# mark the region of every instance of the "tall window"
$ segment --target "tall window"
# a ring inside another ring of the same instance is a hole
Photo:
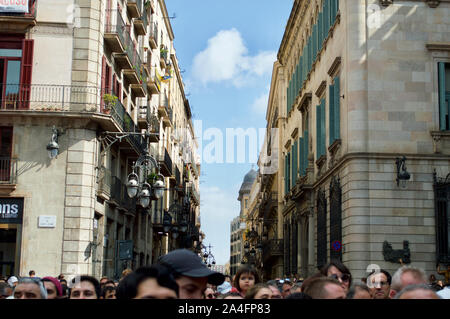
[[[330,256],[331,260],[335,260],[342,261],[342,201],[341,196],[342,192],[339,178],[333,178],[330,185]]]
[[[439,263],[450,264],[450,216],[449,212],[450,198],[450,182],[446,177],[445,179],[435,178],[434,188],[435,194],[435,213],[436,235],[436,246],[437,262]]]
[[[440,62],[438,64],[439,86],[439,102],[440,124],[440,130],[450,130],[450,123],[449,119],[450,113],[450,63]]]
[[[338,76],[334,78],[333,84],[329,86],[329,122],[330,120],[329,127],[329,145],[333,144],[334,141],[340,139],[340,77]]]
[[[318,193],[317,204],[317,265],[319,269],[323,267],[327,262],[327,205],[327,201],[325,195],[325,191],[320,189]]]
[[[316,148],[317,158],[315,159],[319,159],[322,155],[326,155],[325,136],[326,133],[325,128],[326,130],[325,121],[325,99],[321,99],[320,103],[316,108],[316,130],[317,134],[316,139]]]
[[[10,37],[0,37],[0,92],[1,108],[8,109],[28,108],[29,102],[30,92],[33,51],[33,40]]]

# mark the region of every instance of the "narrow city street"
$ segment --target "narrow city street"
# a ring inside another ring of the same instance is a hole
[[[188,1],[184,0],[0,0],[0,299],[450,299],[450,0],[393,1],[379,0]],[[187,303],[175,303],[169,316],[278,315],[269,303],[227,304],[225,309]]]

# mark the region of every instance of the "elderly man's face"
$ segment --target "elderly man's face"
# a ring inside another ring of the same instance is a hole
[[[38,285],[33,283],[20,283],[15,287],[14,294],[14,299],[43,299],[40,289]]]

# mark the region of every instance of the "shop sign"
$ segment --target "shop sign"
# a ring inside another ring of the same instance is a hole
[[[14,223],[18,224],[22,224],[23,212],[23,205],[24,201],[23,198],[0,198],[0,224],[14,224]]]
[[[23,13],[29,13],[29,0],[0,0],[0,12]]]

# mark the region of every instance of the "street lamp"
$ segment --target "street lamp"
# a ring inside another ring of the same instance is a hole
[[[56,158],[59,152],[58,137],[59,136],[61,135],[61,132],[53,126],[52,130],[52,134],[51,139],[49,143],[46,148],[48,152],[48,155],[50,159]]]
[[[406,181],[410,179],[410,175],[407,171],[405,163],[407,157],[403,156],[400,160],[400,158],[396,158],[397,173],[397,177],[396,182],[397,180],[397,186],[399,186],[403,189],[407,188],[406,187]]]

